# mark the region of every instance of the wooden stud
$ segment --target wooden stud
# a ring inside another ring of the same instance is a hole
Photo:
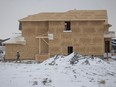
[[[42,38],[43,41],[48,45],[49,45],[47,41],[44,40],[46,39]]]

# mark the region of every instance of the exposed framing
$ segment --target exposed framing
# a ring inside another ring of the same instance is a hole
[[[49,43],[44,39],[48,39],[48,36],[46,35],[40,35],[42,36],[38,36],[35,38],[39,38],[39,54],[41,54],[41,43],[42,39],[49,47]]]

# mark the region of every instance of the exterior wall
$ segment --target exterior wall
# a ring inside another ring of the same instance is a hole
[[[35,60],[39,62],[41,62],[48,59],[50,57],[49,54],[36,54],[35,56]]]
[[[49,33],[53,34],[54,36],[54,40],[50,40],[49,43],[49,52],[51,56],[57,54],[62,54],[67,55],[67,47],[69,46],[73,46],[74,51],[77,52],[78,52],[85,55],[103,55],[104,51],[104,31],[108,30],[104,28],[104,21],[80,21],[76,22],[72,21],[71,24],[71,32],[64,32],[65,26],[64,27],[64,22],[49,22]]]
[[[108,31],[108,27],[107,29],[104,24],[105,21],[71,21],[71,30],[70,32],[66,32],[65,29],[65,21],[51,21],[49,22],[22,22],[22,36],[24,37],[26,41],[26,45],[18,45],[14,44],[10,45],[6,44],[6,59],[15,59],[16,57],[16,52],[19,51],[21,55],[21,59],[34,59],[36,58],[37,60],[41,59],[41,61],[47,58],[43,58],[49,56],[49,55],[46,55],[47,53],[49,54],[49,52],[51,57],[52,56],[58,54],[62,54],[67,55],[68,53],[67,48],[69,47],[67,46],[72,46],[74,50],[73,51],[80,53],[84,55],[103,55],[104,53],[104,31]],[[47,38],[43,40],[38,40],[41,38],[36,38],[37,36],[45,34],[53,34],[53,40],[48,40]],[[49,43],[49,47],[44,41],[44,40]],[[39,43],[41,43],[41,47],[40,49],[39,47]],[[40,50],[41,49],[41,52],[39,52]],[[40,41],[42,42],[39,42]],[[45,53],[45,56],[44,55]]]
[[[49,40],[49,51],[50,55],[61,54],[63,53],[62,50],[61,44],[62,40],[61,42],[62,38],[61,40],[61,35],[63,32],[64,26],[64,22],[49,22],[49,33],[52,34],[53,34],[53,40]]]
[[[26,51],[23,52],[28,53],[28,55],[26,55],[25,54],[26,58],[32,57],[30,58],[34,58],[37,53],[38,55],[39,51],[39,39],[37,38],[36,37],[43,34],[47,34],[48,30],[48,23],[46,22],[23,22],[22,25],[22,33],[25,38],[26,42],[25,49]],[[42,45],[41,48],[43,48],[42,52],[46,52],[47,49],[44,49],[46,48],[42,46],[46,43],[43,43],[41,39],[41,45]]]
[[[16,45],[12,44],[6,44],[5,47],[6,48],[5,51],[5,59],[16,59],[16,53],[18,50],[20,53],[21,57],[22,60],[23,58],[23,53],[21,52],[20,51],[24,50],[23,49],[23,45],[20,45],[16,44],[18,45],[14,44]]]
[[[48,26],[47,22],[22,22],[22,35],[25,39],[26,41],[26,45],[16,45],[14,44],[10,45],[6,45],[6,59],[14,59],[16,56],[15,57],[17,50],[20,52],[22,60],[23,59],[35,59],[35,55],[39,53],[39,39],[37,38],[36,37],[40,35],[45,34],[48,32]],[[46,47],[43,46],[44,44],[46,44],[41,41],[42,44],[42,52],[48,52],[45,50],[49,50],[44,48]]]

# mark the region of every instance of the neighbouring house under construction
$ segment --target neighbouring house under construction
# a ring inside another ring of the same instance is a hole
[[[16,59],[16,52],[19,51],[21,55],[21,59],[34,59],[40,61],[42,61],[48,58],[57,54],[60,54],[67,55],[73,52],[77,52],[84,55],[90,55],[103,56],[105,52],[106,53],[110,53],[111,51],[111,38],[113,38],[115,34],[114,33],[114,32],[109,31],[109,27],[111,27],[111,26],[108,22],[107,11],[105,10],[70,10],[66,12],[49,12],[41,13],[33,15],[29,15],[29,16],[19,20],[20,24],[19,29],[22,33],[21,35],[13,38],[5,42],[4,43],[6,47],[6,59]]]

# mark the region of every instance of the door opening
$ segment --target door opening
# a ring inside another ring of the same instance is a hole
[[[68,48],[68,55],[72,53],[73,52],[73,48],[74,47],[70,46]]]
[[[110,53],[110,41],[105,41],[105,53]]]

